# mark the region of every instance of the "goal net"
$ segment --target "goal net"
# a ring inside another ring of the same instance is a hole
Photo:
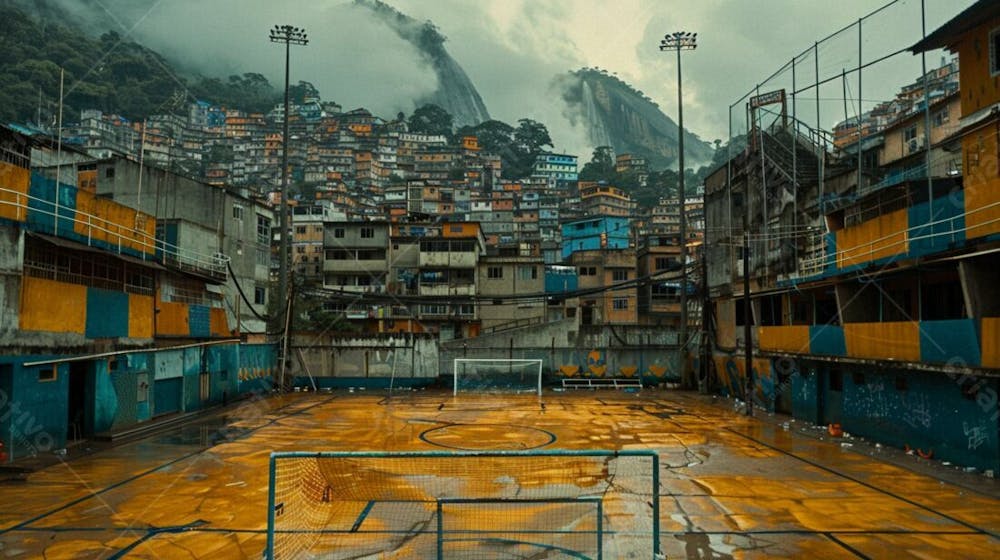
[[[306,452],[272,453],[270,462],[269,501],[266,559],[277,560],[317,558],[336,559],[379,558],[395,559],[636,558],[655,559],[659,553],[658,457],[654,451],[532,451],[436,452]]]
[[[500,391],[535,392],[542,395],[542,369],[543,361],[539,359],[478,359],[456,358],[453,365],[454,383],[454,391],[456,395],[461,391],[472,391],[477,392]]]

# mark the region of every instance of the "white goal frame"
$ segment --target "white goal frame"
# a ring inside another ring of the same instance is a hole
[[[511,359],[501,358],[491,359],[469,358],[455,358],[453,361],[453,367],[452,372],[454,380],[454,390],[453,394],[457,396],[459,389],[459,364],[474,363],[511,364],[537,364],[537,392],[538,396],[542,396],[542,373],[544,360],[540,359]]]

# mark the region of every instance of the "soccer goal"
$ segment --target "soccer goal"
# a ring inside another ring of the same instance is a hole
[[[300,452],[272,453],[270,463],[267,540],[264,558],[272,560],[386,558],[440,559],[573,558],[582,559],[659,558],[658,455],[653,451],[532,450],[526,451],[438,452]]]
[[[481,359],[455,358],[453,364],[454,386],[454,395],[458,394],[460,390],[481,392],[496,391],[538,392],[539,397],[542,393],[542,371],[543,359]]]

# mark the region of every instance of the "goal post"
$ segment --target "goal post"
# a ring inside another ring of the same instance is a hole
[[[537,392],[538,396],[542,396],[543,359],[501,359],[455,358],[453,362],[454,394],[458,396],[459,390],[478,391],[498,391]]]
[[[526,451],[301,452],[272,453],[270,457],[265,558],[269,560],[375,558],[494,558],[509,557],[660,558],[659,529],[659,458],[654,450],[530,450]]]

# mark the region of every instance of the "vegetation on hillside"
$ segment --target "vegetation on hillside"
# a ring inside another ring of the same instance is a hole
[[[54,123],[58,112],[60,74],[62,69],[64,88],[64,120],[75,121],[81,109],[94,108],[138,120],[149,115],[182,111],[191,100],[200,99],[252,111],[266,110],[279,100],[277,93],[262,75],[250,73],[222,79],[183,76],[157,53],[112,31],[95,38],[88,37],[80,30],[48,21],[37,21],[25,12],[10,4],[0,4],[0,17],[4,22],[0,31],[0,106],[0,122],[29,122]]]

